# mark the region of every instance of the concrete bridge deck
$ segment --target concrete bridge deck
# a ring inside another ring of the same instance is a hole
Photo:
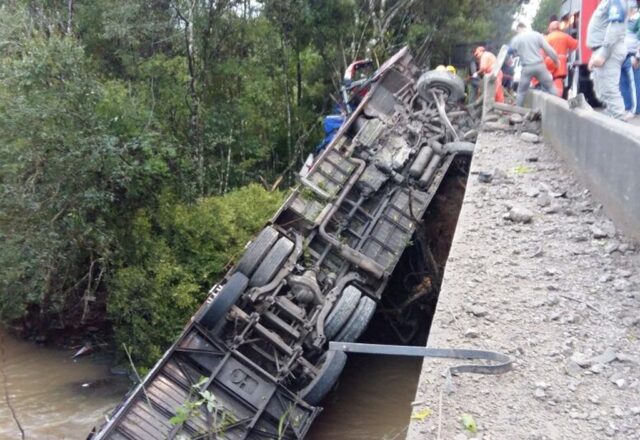
[[[434,347],[478,348],[506,352],[516,359],[513,371],[500,376],[461,375],[449,380],[443,372],[456,361],[425,359],[407,439],[599,439],[603,438],[640,439],[640,256],[635,242],[619,232],[603,211],[602,206],[574,176],[553,148],[542,143],[528,143],[513,133],[481,133],[473,160],[465,198],[449,258],[428,344]],[[472,419],[478,431],[463,424]]]

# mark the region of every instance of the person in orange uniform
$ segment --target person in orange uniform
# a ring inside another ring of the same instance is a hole
[[[567,63],[569,52],[577,49],[578,45],[578,41],[566,33],[560,30],[560,25],[559,21],[552,21],[548,27],[548,33],[545,39],[555,51],[559,60],[557,67],[547,55],[545,58],[545,62],[548,69],[553,77],[558,96],[562,96],[564,88],[563,84],[568,72],[568,68]]]
[[[474,77],[486,75],[492,73],[497,64],[497,59],[495,55],[488,51],[481,45],[474,50],[474,55],[477,60],[479,65],[478,70],[474,75]],[[504,96],[502,84],[503,74],[501,70],[499,70],[497,76],[495,84],[495,101],[500,103],[504,102]]]

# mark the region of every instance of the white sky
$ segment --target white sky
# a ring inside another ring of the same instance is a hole
[[[515,22],[520,21],[530,26],[537,11],[541,0],[531,0],[528,4],[524,6],[522,12],[516,16]]]

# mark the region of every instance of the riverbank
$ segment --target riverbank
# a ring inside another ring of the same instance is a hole
[[[513,371],[500,376],[459,375],[449,382],[443,373],[454,361],[425,360],[415,400],[408,439],[561,439],[640,438],[640,318],[640,258],[636,244],[616,231],[612,222],[604,216],[600,205],[579,185],[553,150],[542,143],[531,143],[511,133],[483,133],[478,140],[466,193],[428,343],[432,347],[480,348],[505,352],[515,359]],[[473,421],[466,429],[462,420]]]

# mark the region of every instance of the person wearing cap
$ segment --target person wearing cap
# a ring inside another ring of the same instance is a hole
[[[475,49],[474,54],[475,58],[478,60],[478,70],[472,76],[474,79],[480,76],[488,75],[492,73],[497,65],[497,59],[494,54],[486,50],[484,46],[480,46]],[[502,85],[503,75],[502,71],[499,69],[495,82],[495,102],[504,103],[504,94]]]
[[[638,50],[640,45],[640,41],[637,34],[640,23],[636,0],[628,0],[628,21],[624,41],[627,51],[627,55],[622,65],[622,69],[620,79],[620,89],[626,111],[634,114],[640,114],[640,71],[638,68]]]
[[[545,62],[553,78],[554,85],[556,89],[558,96],[562,96],[564,91],[564,81],[568,72],[567,62],[569,53],[577,49],[578,45],[578,41],[566,33],[560,30],[560,21],[552,21],[548,27],[548,33],[545,39],[556,52],[559,61],[558,65],[554,65],[550,57],[545,57]]]
[[[510,42],[510,47],[518,53],[523,67],[522,68],[521,78],[518,86],[516,102],[518,106],[522,106],[530,85],[533,78],[537,79],[543,91],[548,93],[555,94],[555,88],[553,82],[553,78],[546,66],[543,54],[549,57],[557,68],[559,64],[559,60],[555,51],[540,33],[529,29],[523,23],[519,23],[516,28],[517,33]]]
[[[593,72],[594,91],[599,100],[604,104],[606,114],[619,120],[627,120],[631,117],[625,110],[624,103],[620,89],[620,72],[627,53],[624,41],[626,31],[627,11],[627,0],[601,0],[589,21],[586,45],[593,51],[587,67]]]

